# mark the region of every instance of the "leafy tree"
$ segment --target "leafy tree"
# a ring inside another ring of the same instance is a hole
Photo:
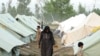
[[[78,13],[81,14],[86,12],[85,8],[81,6],[83,5],[79,4]]]
[[[40,9],[37,3],[35,6],[35,14],[36,18],[40,18],[40,14],[39,13]]]
[[[10,13],[14,18],[17,14],[16,9],[15,7],[11,7],[9,3],[8,9],[8,13]]]
[[[17,14],[16,8],[14,7],[12,7],[11,12],[10,14],[15,17]]]
[[[10,13],[14,18],[17,14],[24,15],[28,15],[26,16],[33,15],[32,11],[31,13],[30,11],[28,7],[27,7],[31,1],[32,0],[18,0],[19,2],[19,4],[17,8],[13,7],[11,7],[11,1],[9,1],[8,8],[8,13]]]
[[[74,10],[72,5],[70,5],[70,0],[50,0],[50,2],[46,2],[44,8],[43,6],[44,10],[44,14],[46,17],[47,18],[53,18],[50,16],[52,15],[54,19],[55,17],[57,20],[61,19],[59,20],[64,19],[65,19],[75,15],[76,14],[75,10]]]
[[[10,13],[14,18],[17,14],[16,9],[15,7],[11,7],[11,1],[9,1],[8,8],[8,13]]]
[[[83,14],[88,15],[90,13],[85,10],[85,6],[84,8],[80,3],[78,9],[78,14]]]
[[[33,15],[32,12],[31,13],[28,7],[27,7],[31,1],[32,0],[18,0],[19,2],[19,4],[17,8],[17,13],[21,15]]]
[[[93,9],[92,13],[93,12],[94,12],[98,14],[99,16],[100,14],[100,9],[99,8]]]
[[[1,13],[5,13],[6,11],[5,5],[6,4],[2,3],[2,9]]]

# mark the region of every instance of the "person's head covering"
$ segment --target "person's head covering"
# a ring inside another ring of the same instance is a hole
[[[45,26],[44,30],[43,31],[43,32],[47,32],[48,30],[48,34],[50,31],[51,33],[50,28],[49,26]]]

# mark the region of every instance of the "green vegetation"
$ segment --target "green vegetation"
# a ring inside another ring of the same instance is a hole
[[[47,17],[44,18],[48,19],[52,19],[53,18],[61,21],[62,20],[66,18],[66,19],[70,17],[75,15],[76,14],[75,10],[74,10],[72,5],[70,5],[70,0],[50,0],[49,2],[45,2],[45,6],[43,8],[44,10],[43,15]]]
[[[1,13],[9,13],[14,17],[18,14],[23,15],[27,15],[27,16],[31,15],[29,16],[33,15],[32,11],[31,13],[30,10],[27,6],[30,4],[31,0],[18,0],[19,3],[17,8],[11,6],[11,1],[9,1],[7,12],[6,11],[5,4],[3,2],[2,6],[2,10]]]
[[[1,12],[2,14],[6,12],[5,4],[3,2],[2,5],[2,11]]]
[[[17,14],[24,15],[33,15],[32,12],[31,13],[28,7],[27,7],[31,1],[32,0],[18,0],[19,2],[19,4],[17,8]]]
[[[37,17],[35,18],[45,19],[46,23],[47,21],[52,22],[54,20],[56,20],[61,21],[69,18],[70,17],[74,16],[78,14],[82,14],[83,13],[87,15],[91,12],[94,12],[100,15],[100,9],[96,8],[95,8],[91,11],[87,12],[89,11],[86,11],[85,7],[84,7],[80,4],[79,3],[78,11],[76,11],[74,10],[72,5],[70,4],[70,0],[52,0],[43,2],[46,4],[42,7],[42,10],[38,5],[37,3],[35,6],[35,11],[34,15],[31,11],[30,13],[30,10],[27,6],[30,4],[31,0],[18,0],[19,4],[18,5],[16,9],[16,7],[12,7],[11,5],[11,1],[9,1],[8,8],[5,8],[5,4],[3,2],[2,5],[2,11],[0,13],[3,13],[1,14],[6,13],[10,13],[14,18],[17,14],[30,16],[33,15]]]
[[[92,12],[94,12],[98,14],[99,16],[100,14],[100,9],[96,8],[95,10],[94,8]]]
[[[90,13],[86,11],[84,7],[80,4],[79,5],[78,10],[78,14],[83,14],[88,15]]]

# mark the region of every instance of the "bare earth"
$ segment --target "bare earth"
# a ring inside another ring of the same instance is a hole
[[[73,51],[72,47],[66,47],[66,48],[61,46],[61,38],[59,38],[59,37],[54,35],[54,36],[56,43],[56,47],[54,47],[54,51],[53,56],[73,56]],[[20,50],[21,48],[21,52],[20,56],[41,56],[40,53],[40,48],[39,50],[38,45],[36,41],[34,41],[30,43],[29,42],[28,46],[21,47]]]

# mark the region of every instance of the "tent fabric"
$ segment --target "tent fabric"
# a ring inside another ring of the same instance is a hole
[[[87,56],[100,56],[100,53],[97,52],[100,52],[99,48],[100,48],[100,43],[97,43],[86,50],[84,51],[85,53],[84,54],[86,56],[87,55]],[[100,40],[100,39],[99,39]],[[100,41],[99,42],[100,42]]]
[[[31,18],[37,22],[42,22],[36,18],[37,17],[31,16]]]
[[[14,47],[10,53],[9,51],[9,53],[2,49],[0,49],[0,56],[19,56],[20,54],[20,49],[18,47]]]
[[[21,40],[26,43],[29,43],[34,40],[34,39],[36,35],[34,34],[24,37],[22,37]]]
[[[100,33],[100,30],[96,31],[98,32],[91,34],[93,35],[88,36],[85,38],[74,43],[73,50],[74,48],[74,54],[76,54],[78,50],[78,45],[77,47],[78,43],[79,42],[83,42],[84,44],[83,48],[84,52],[84,56],[100,56],[100,52],[99,54],[100,50],[99,51],[100,46],[100,35],[99,37]]]
[[[0,23],[11,29],[16,32],[17,32],[22,35],[25,36],[29,36],[29,35],[34,33],[29,29],[19,23],[9,14],[1,14],[0,17]]]
[[[30,36],[30,35],[25,37],[23,36],[18,35],[17,33],[8,28],[1,24],[0,25],[1,27],[10,33],[18,39],[26,43],[30,43],[30,38],[33,38],[32,40],[34,40],[34,37],[33,39],[34,35]]]
[[[36,33],[35,31],[37,30],[37,26],[40,25],[34,20],[32,20],[34,19],[30,17],[32,16],[19,15],[17,15],[16,18],[18,18],[18,22],[28,27],[29,28],[34,30],[32,35],[31,33],[29,36],[25,36],[30,38],[23,38],[22,40],[25,42],[27,42],[27,40],[30,40],[30,42],[34,40]],[[29,42],[28,41],[28,43],[29,43]]]
[[[63,31],[66,33],[69,29],[70,31],[71,27],[75,27],[74,28],[80,25],[83,25],[86,18],[87,17],[83,14],[79,14],[81,15],[77,15],[74,17],[72,17],[60,23],[58,28],[56,29],[59,30],[62,32]]]
[[[36,22],[38,21],[36,21],[30,16],[20,15],[18,15],[15,17],[19,19],[17,20],[21,22],[32,29],[36,31],[37,30],[37,26],[40,25]]]
[[[85,37],[89,34],[90,34],[90,30],[89,32],[87,28],[85,28],[84,24],[83,26],[77,27],[78,28],[74,29],[73,30],[68,32],[63,35],[61,42],[62,43],[66,46],[68,46],[77,41],[78,40],[79,40]]]
[[[16,37],[17,37],[20,41],[22,37],[15,32],[5,26],[1,24],[0,23],[0,27],[1,27],[10,33]]]
[[[30,41],[29,39],[31,38],[30,35],[34,35],[34,32],[28,28],[16,21],[11,15],[7,13],[8,14],[0,14],[0,23],[10,29],[19,34],[23,36],[22,40],[23,38],[25,42],[27,40],[26,44],[27,43],[31,42]],[[28,38],[25,38],[26,37]]]
[[[12,56],[20,56],[20,49],[18,47],[14,47],[12,51]]]
[[[100,25],[100,16],[97,14],[93,12],[94,13],[90,13],[87,17],[87,21],[86,19],[85,25],[88,29],[89,27],[89,29],[92,33],[94,28],[98,28]]]
[[[65,46],[71,45],[73,43],[87,36],[88,35],[93,33],[93,29],[100,26],[100,22],[98,21],[100,21],[100,17],[96,14],[94,13],[90,13],[92,14],[88,15],[83,25],[82,24],[80,28],[80,26],[76,27],[77,28],[69,31],[67,31],[67,34],[66,32],[62,38],[62,41],[61,42],[65,44]]]
[[[11,52],[9,53],[5,51],[2,49],[0,49],[0,56],[12,56],[12,53]]]
[[[87,16],[87,20],[85,24],[87,26],[88,26],[95,27],[93,26],[97,27],[95,26],[100,26],[100,16],[97,14],[93,12],[94,13],[91,13]]]
[[[58,21],[54,21],[50,24],[55,25],[59,25],[59,22]]]
[[[5,51],[10,52],[12,49],[13,48],[16,46],[22,45],[25,44],[25,43],[21,41],[11,34],[2,28],[0,26],[0,36],[1,34],[0,41],[0,48],[4,49]]]
[[[94,33],[99,30],[100,30],[100,26],[93,28],[92,32]]]

